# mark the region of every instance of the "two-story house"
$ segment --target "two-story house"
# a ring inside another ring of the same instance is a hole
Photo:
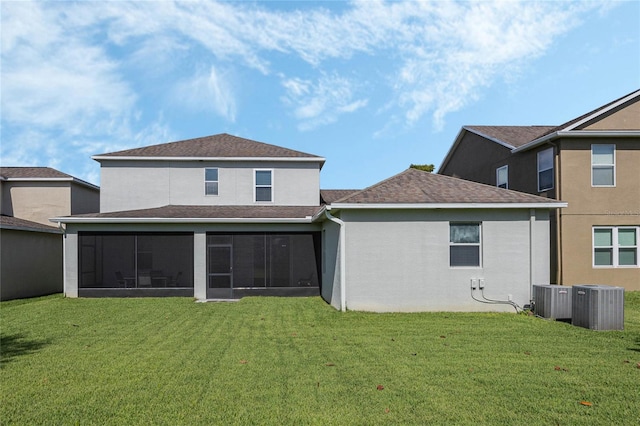
[[[202,300],[237,298],[249,295],[320,295],[336,308],[378,311],[459,310],[504,310],[530,303],[532,284],[549,284],[549,211],[566,205],[554,200],[411,169],[362,190],[320,190],[320,171],[325,161],[323,157],[225,134],[138,148],[94,156],[101,166],[101,213],[55,217],[50,219],[65,226],[65,294],[69,297],[132,296],[187,296]]]
[[[569,208],[555,210],[551,217],[552,233],[552,282],[565,285],[584,284],[603,284],[621,286],[629,290],[640,290],[640,262],[638,255],[640,232],[640,91],[636,91],[559,126],[466,126],[462,128],[437,173],[566,201]]]
[[[54,169],[46,167],[0,167],[0,300],[6,300],[30,297],[63,292],[62,257],[63,232],[48,220],[53,216],[99,212],[99,188],[91,184]]]

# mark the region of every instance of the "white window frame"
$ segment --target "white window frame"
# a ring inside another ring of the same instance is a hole
[[[206,167],[204,170],[204,175],[205,175],[204,180],[205,184],[204,187],[205,196],[218,196],[219,194],[219,168],[217,167]],[[213,182],[217,183],[216,193],[215,194],[211,193],[207,193],[207,183],[213,183]],[[217,180],[207,180],[207,170],[216,170]]]
[[[501,188],[508,189],[509,187],[509,178],[508,165],[504,165],[496,169],[496,186]],[[504,183],[504,187],[501,186],[501,183],[499,179],[500,173],[501,170],[505,170],[506,179]]]
[[[543,192],[554,189],[555,182],[554,167],[555,158],[554,157],[554,151],[553,147],[537,152],[537,172],[538,192]],[[552,170],[552,175],[551,186],[546,188],[541,188],[540,183],[540,174],[548,170]],[[551,151],[551,168],[540,169],[540,158],[541,154],[547,153],[547,152]]]
[[[274,169],[254,169],[253,175],[254,183],[253,187],[254,197],[254,203],[274,203]],[[257,180],[257,176],[258,172],[264,172],[266,171],[270,172],[271,180],[270,185],[258,185]],[[270,200],[268,201],[258,200],[257,197],[258,188],[270,188]]]
[[[483,238],[482,231],[482,222],[472,221],[461,221],[459,222],[449,222],[449,251],[448,249],[449,257],[449,267],[454,269],[469,268],[477,269],[483,267],[482,242]],[[461,266],[451,264],[451,247],[461,247],[464,246],[478,246],[478,265],[459,265]],[[478,225],[478,243],[456,243],[451,241],[451,227],[457,225]]]
[[[591,144],[591,187],[616,187],[616,144]],[[611,164],[594,164],[594,146],[602,147],[607,146],[612,147],[613,161]],[[613,177],[613,184],[609,185],[595,185],[593,179],[594,178],[593,173],[594,169],[604,169],[607,168],[611,168]]]
[[[640,233],[640,226],[594,226],[592,232],[592,266],[595,268],[636,268],[640,267],[639,245]],[[612,246],[596,246],[595,239],[596,230],[603,230],[601,229],[611,230],[612,236]],[[596,265],[595,256],[596,250],[597,248],[604,249],[610,249],[612,254],[612,265]],[[621,246],[619,243],[618,232],[621,230],[635,230],[635,246]],[[636,264],[634,265],[619,265],[619,257],[620,249],[626,249],[635,250]]]

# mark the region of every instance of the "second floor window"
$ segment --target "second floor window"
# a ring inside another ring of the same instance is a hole
[[[607,144],[594,144],[591,148],[592,153],[591,157],[592,173],[592,186],[615,186],[615,145]]]
[[[269,202],[273,201],[273,193],[272,174],[272,170],[255,170],[255,202]]]
[[[205,168],[205,195],[218,195],[218,168]]]
[[[502,188],[508,189],[508,164],[497,169],[496,170],[496,186]]]
[[[542,192],[554,188],[554,159],[553,148],[549,148],[537,153],[537,161],[538,183],[538,192]]]

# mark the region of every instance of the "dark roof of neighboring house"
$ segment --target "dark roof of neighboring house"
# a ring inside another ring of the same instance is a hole
[[[474,203],[482,204],[503,203],[556,203],[555,200],[520,192],[500,188],[452,177],[430,173],[410,168],[402,172],[365,189],[335,201],[335,204],[357,204],[361,203],[384,204],[451,204]]]
[[[49,167],[0,167],[0,175],[6,178],[15,179],[26,178],[33,179],[69,178],[73,180],[73,176],[72,176]]]
[[[156,157],[187,158],[191,157],[198,158],[300,158],[315,159],[324,163],[324,158],[314,155],[277,146],[230,135],[224,133],[210,136],[131,149],[97,155],[92,158],[99,160],[110,157]]]
[[[353,189],[323,190],[321,188],[320,192],[321,200],[321,204],[329,204],[356,192],[360,190]]]
[[[183,205],[168,205],[160,207],[145,209],[99,213],[94,213],[75,215],[71,218],[78,219],[190,219],[303,219],[313,216],[319,210],[321,206],[264,206],[260,205],[242,206],[205,206]]]
[[[474,126],[464,126],[464,128],[473,132],[502,143],[508,145],[513,148],[523,145],[546,134],[551,130],[557,128],[553,126]]]
[[[40,180],[44,181],[51,180],[55,180],[72,181],[94,189],[99,189],[99,187],[70,175],[49,167],[0,167],[0,179],[9,180],[26,180],[35,181]]]
[[[22,230],[29,231],[43,232],[56,233],[62,233],[62,231],[57,228],[58,227],[45,225],[40,223],[18,218],[12,216],[0,215],[0,229]]]

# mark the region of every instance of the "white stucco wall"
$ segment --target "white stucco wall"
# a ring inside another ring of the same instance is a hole
[[[293,205],[302,206],[319,204],[319,196],[320,174],[319,163],[307,162],[239,162],[185,161],[120,161],[112,160],[101,162],[101,211],[106,212],[150,208],[168,205],[246,205],[263,204],[254,202],[254,169],[273,169],[273,202],[268,205]],[[217,196],[205,195],[205,168],[218,168],[219,192]]]
[[[482,304],[471,299],[470,279],[484,279],[486,296],[491,299],[512,300],[521,306],[530,302],[531,284],[549,284],[549,232],[548,211],[537,211],[532,222],[529,209],[516,210],[342,210],[342,218],[346,223],[346,309],[372,311],[515,311],[511,306]],[[482,265],[477,268],[453,268],[449,266],[449,221],[482,221]],[[530,239],[532,227],[534,239],[533,250],[534,268],[530,269],[531,250]]]

